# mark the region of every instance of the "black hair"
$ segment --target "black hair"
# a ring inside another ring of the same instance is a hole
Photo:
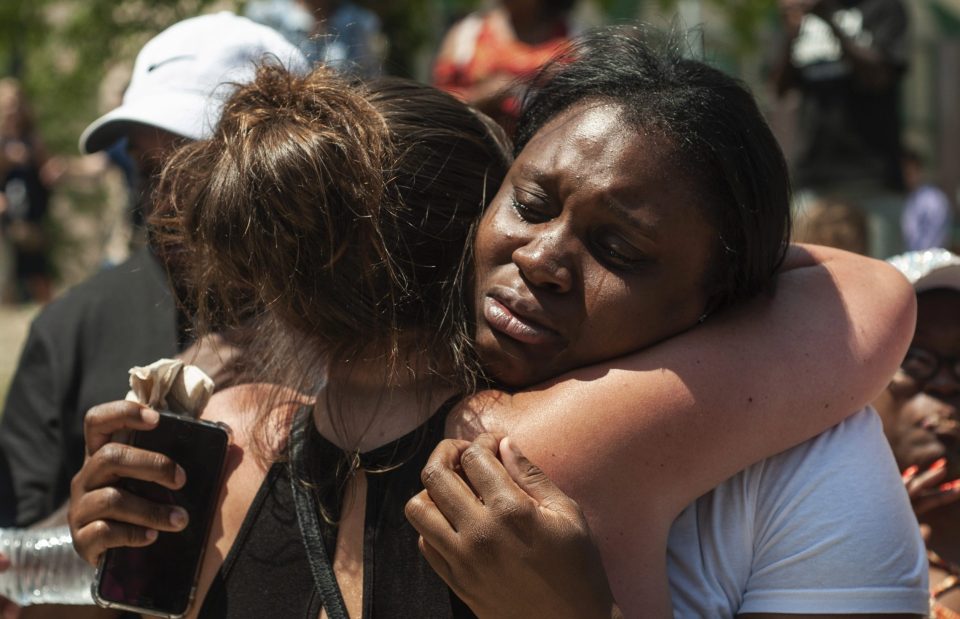
[[[643,131],[657,131],[674,143],[679,166],[701,193],[704,212],[717,231],[716,259],[707,277],[708,312],[745,299],[769,287],[785,255],[790,233],[790,184],[787,166],[780,148],[749,90],[739,81],[700,61],[684,57],[674,37],[660,37],[656,44],[651,42],[656,32],[640,26],[617,26],[597,29],[584,34],[539,73],[524,103],[514,149],[518,154],[533,136],[555,116],[586,100],[611,101],[623,107],[627,120]]]

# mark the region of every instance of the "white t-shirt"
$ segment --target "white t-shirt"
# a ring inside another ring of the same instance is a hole
[[[927,563],[917,524],[877,414],[866,408],[818,437],[742,471],[687,507],[673,525],[668,541],[668,570],[674,614],[678,618],[731,618],[740,613],[913,613],[924,616],[928,612]]]

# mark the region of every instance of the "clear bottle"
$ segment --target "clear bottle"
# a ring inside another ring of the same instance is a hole
[[[42,529],[0,529],[0,552],[10,560],[11,566],[4,572],[0,573],[0,595],[22,606],[38,604],[69,604],[92,605],[91,588],[95,570],[80,557],[73,548],[69,527],[62,526]]]

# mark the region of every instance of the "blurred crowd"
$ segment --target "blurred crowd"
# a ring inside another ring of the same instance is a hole
[[[901,86],[909,68],[911,33],[905,8],[895,3],[836,0],[779,0],[781,22],[767,50],[769,87],[774,97],[798,96],[788,160],[792,161],[798,236],[811,242],[827,233],[839,210],[861,213],[865,222],[862,233],[863,253],[882,258],[907,250],[954,246],[954,188],[938,187],[931,144],[905,145]],[[58,276],[55,242],[63,240],[64,232],[51,233],[51,195],[67,172],[67,181],[85,178],[104,183],[103,172],[110,169],[123,181],[110,184],[101,232],[91,243],[103,245],[94,251],[103,267],[118,264],[131,248],[142,246],[144,217],[139,204],[144,191],[122,138],[95,158],[80,163],[63,155],[53,158],[46,150],[27,97],[15,78],[5,78],[0,93],[3,122],[3,190],[0,194],[3,264],[0,279],[3,303],[46,302],[51,298]],[[431,83],[476,106],[511,132],[518,115],[525,81],[569,39],[593,20],[572,0],[534,2],[500,2],[452,19],[432,59]],[[280,32],[312,62],[320,62],[364,79],[390,72],[385,62],[389,45],[376,12],[352,2],[309,0],[256,0],[246,3],[245,15]]]
[[[70,499],[70,481],[85,462],[82,417],[88,409],[123,395],[127,369],[156,358],[195,354],[199,343],[192,340],[190,309],[177,305],[181,280],[176,251],[158,241],[149,223],[159,216],[154,198],[166,160],[177,147],[207,137],[217,118],[186,118],[184,75],[161,76],[163,64],[179,61],[169,37],[164,49],[144,47],[121,104],[92,124],[79,140],[87,160],[48,152],[26,95],[15,77],[0,78],[0,298],[6,304],[50,303],[33,323],[0,420],[0,483],[0,526],[27,527],[51,516]],[[929,560],[930,618],[960,618],[960,267],[955,198],[958,187],[938,187],[936,153],[905,138],[901,86],[910,69],[910,25],[904,0],[779,0],[777,34],[766,55],[771,96],[797,98],[794,152],[787,153],[793,186],[792,241],[826,246],[889,261],[913,285],[918,305],[916,329],[903,363],[873,402],[918,522]],[[502,0],[453,18],[432,58],[431,83],[491,117],[509,138],[515,136],[525,94],[541,68],[588,25],[576,21],[576,0]],[[244,6],[247,18],[276,30],[311,65],[321,64],[360,81],[390,73],[385,60],[389,44],[376,11],[346,0],[252,0]],[[105,252],[100,273],[58,297],[50,199],[66,175],[94,177],[109,169],[120,178],[123,190],[109,210],[113,251]],[[229,382],[231,368],[216,354],[206,369],[219,381]],[[885,505],[870,506],[881,519]],[[230,351],[230,334],[219,345]]]

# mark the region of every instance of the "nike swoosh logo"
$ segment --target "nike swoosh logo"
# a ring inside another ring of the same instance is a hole
[[[157,63],[152,64],[147,67],[147,73],[152,72],[158,68],[169,63],[184,60],[193,59],[196,57],[193,55],[182,55],[169,58]]]

